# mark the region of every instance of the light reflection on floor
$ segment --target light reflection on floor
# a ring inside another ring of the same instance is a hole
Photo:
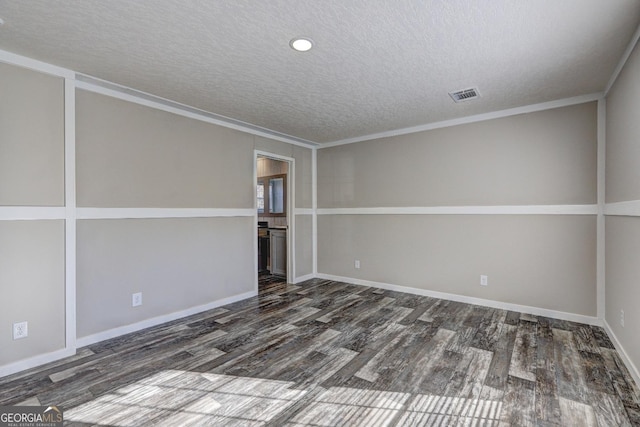
[[[502,403],[494,401],[339,387],[298,390],[290,382],[173,370],[167,370],[127,386],[75,408],[64,411],[65,421],[116,426],[138,426],[148,424],[174,426],[198,425],[257,426],[272,422],[284,416],[288,425],[307,426],[332,426],[343,425],[384,426],[393,423],[398,425],[443,426],[453,425],[493,426],[498,424]]]

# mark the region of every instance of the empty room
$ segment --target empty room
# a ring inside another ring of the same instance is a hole
[[[640,426],[640,3],[636,0],[451,0],[348,0],[198,1],[0,0],[0,426],[189,426]]]

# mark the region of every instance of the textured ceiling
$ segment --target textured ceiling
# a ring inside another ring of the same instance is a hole
[[[6,23],[0,27],[0,48],[211,112],[299,138],[320,143],[341,140],[460,117],[602,91],[606,85],[640,21],[640,0],[415,0],[230,0],[226,1],[128,0],[0,0],[0,16]],[[482,98],[455,105],[447,92],[477,86]],[[291,50],[288,40],[300,34],[314,39],[316,46],[303,54]]]

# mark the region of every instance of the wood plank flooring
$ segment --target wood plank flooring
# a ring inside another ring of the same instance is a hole
[[[63,406],[67,425],[136,426],[140,425],[311,426],[640,426],[640,392],[602,328],[525,314],[317,279],[291,286],[274,277],[262,278],[259,296],[186,318],[80,349],[77,355],[39,368],[0,379],[0,405],[35,404]]]

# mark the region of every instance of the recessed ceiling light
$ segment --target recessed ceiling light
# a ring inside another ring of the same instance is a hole
[[[290,42],[290,46],[295,50],[301,52],[305,52],[309,50],[313,47],[313,42],[311,39],[304,37],[299,37],[292,39]]]

